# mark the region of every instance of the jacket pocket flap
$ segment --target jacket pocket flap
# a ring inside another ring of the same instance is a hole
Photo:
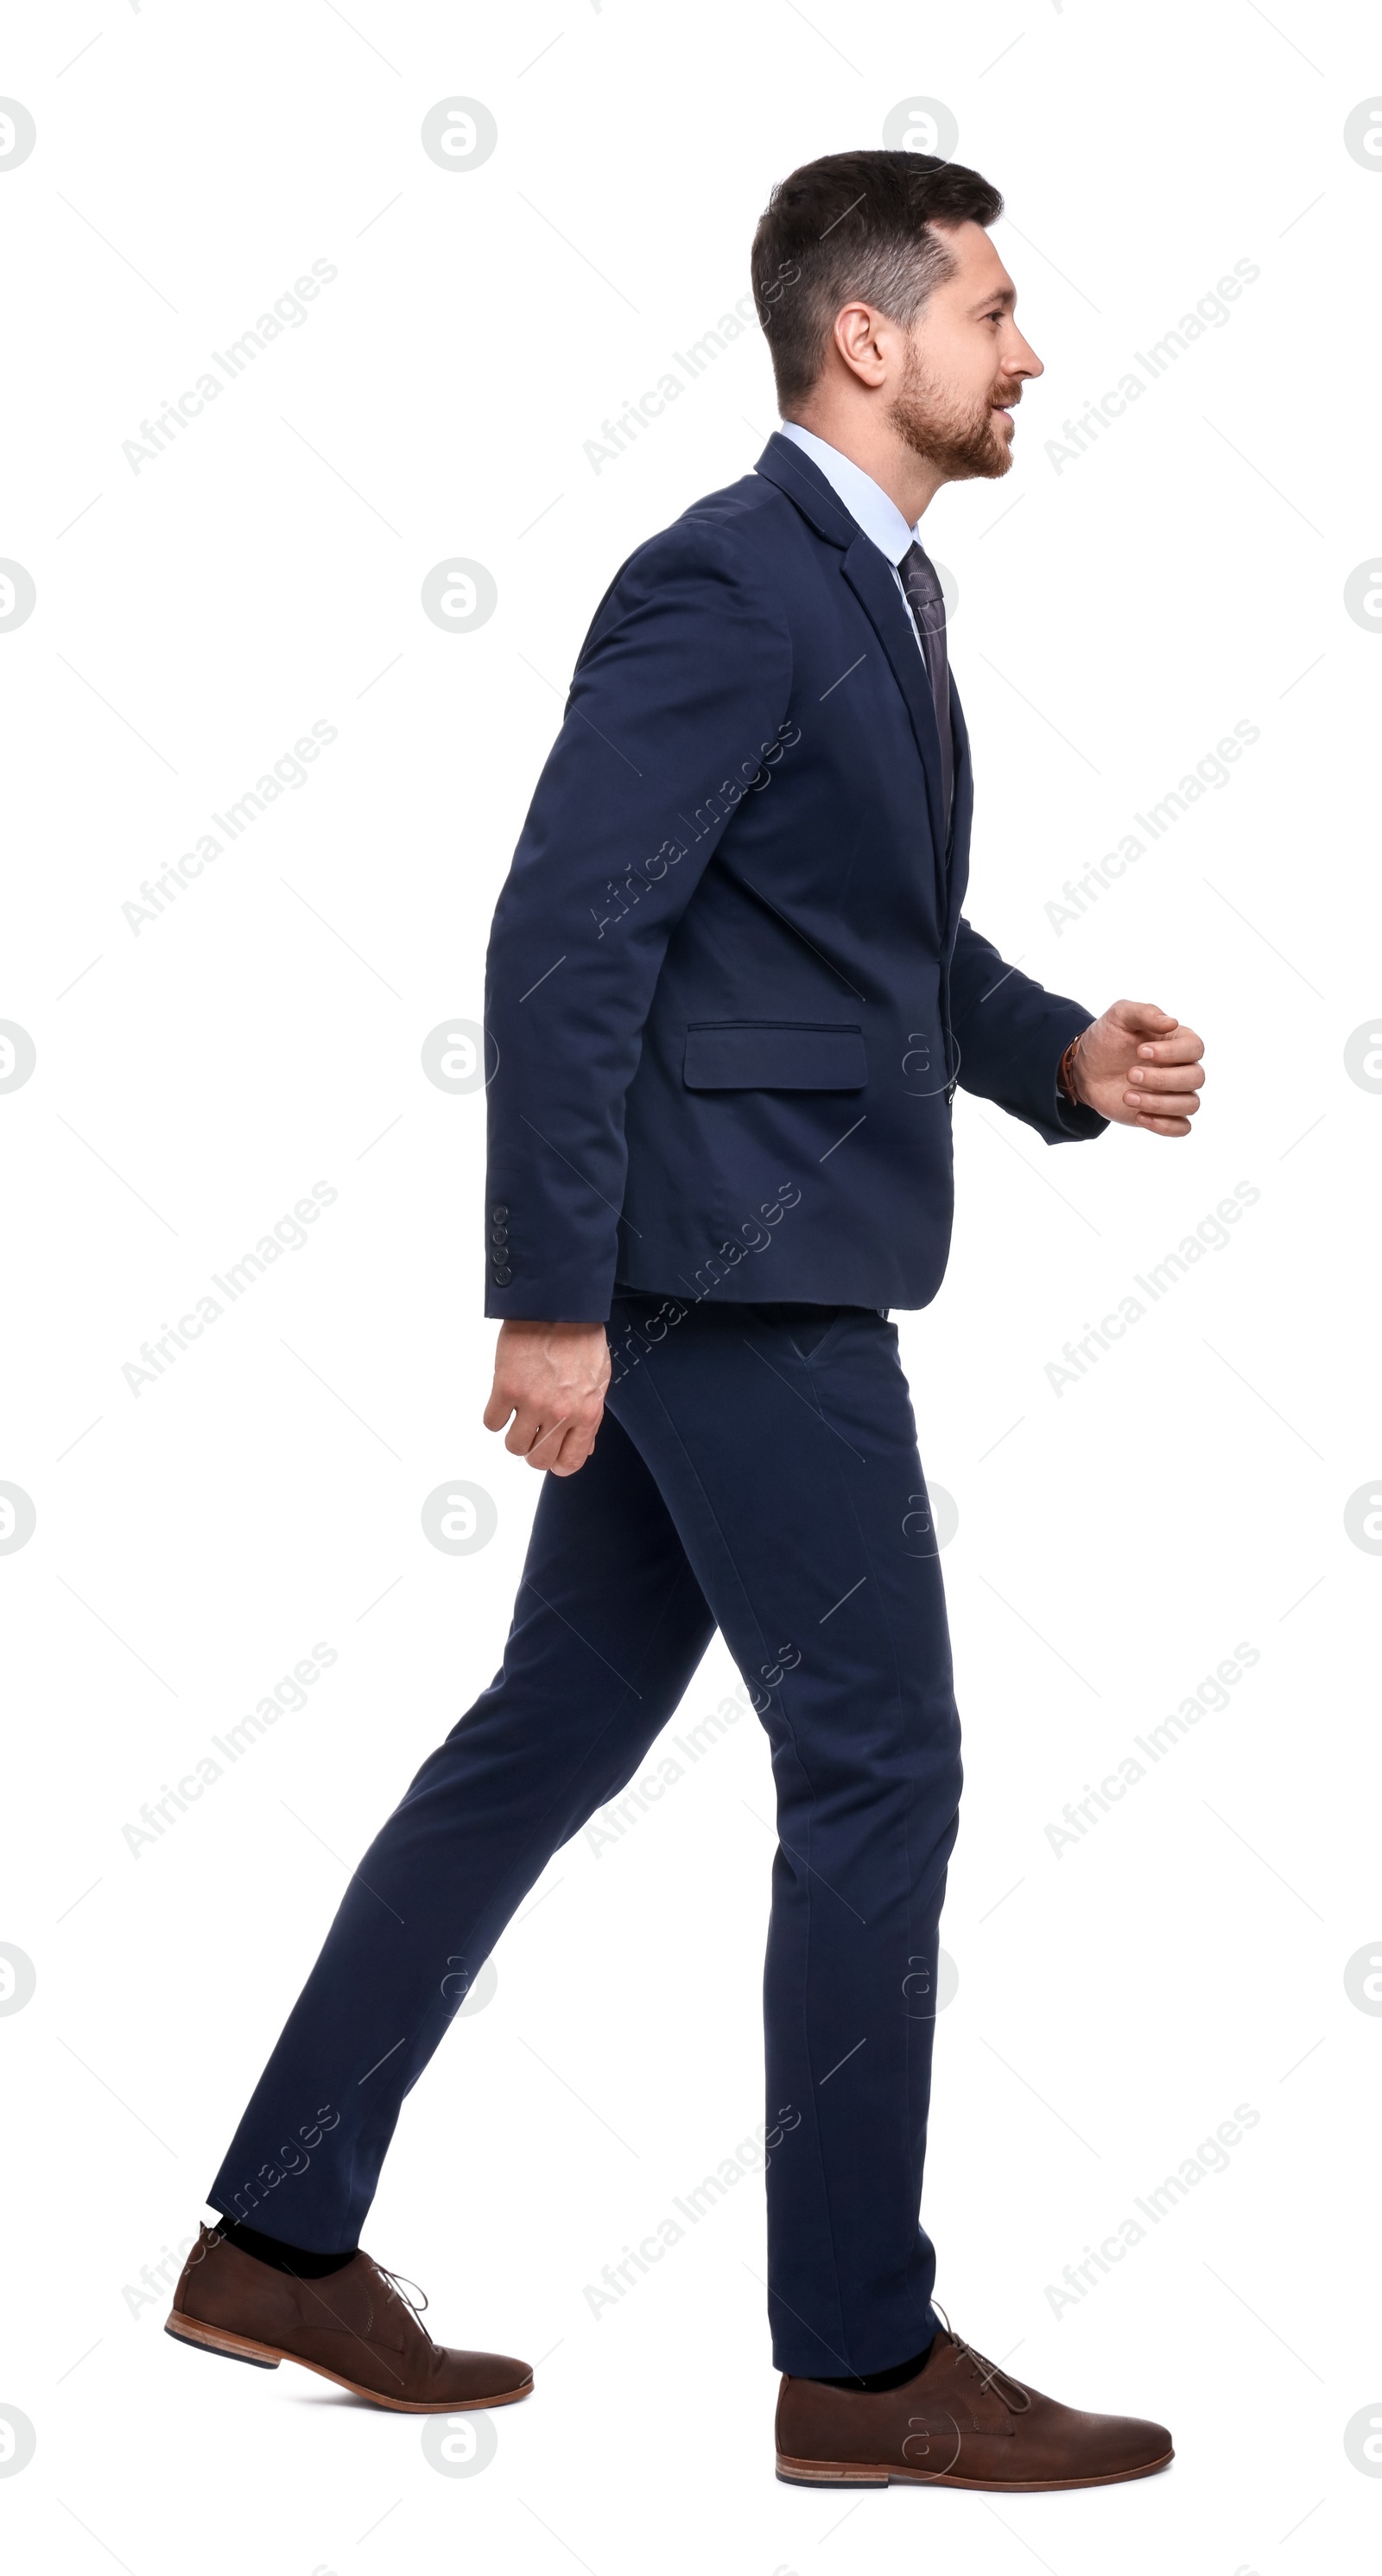
[[[727,1023],[695,1026],[688,1031],[684,1062],[684,1084],[694,1089],[857,1090],[866,1084],[867,1072],[863,1035],[857,1027]]]

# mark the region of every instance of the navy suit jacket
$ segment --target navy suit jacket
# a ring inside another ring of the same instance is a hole
[[[1100,1132],[1106,1121],[1063,1100],[1055,1081],[1061,1053],[1092,1015],[1013,969],[962,916],[973,801],[968,737],[953,684],[954,792],[949,839],[940,830],[940,752],[930,690],[912,622],[888,563],[807,456],[775,434],[752,474],[699,502],[628,558],[600,604],[578,660],[560,734],[544,767],[493,923],[486,982],[489,1148],[486,1313],[496,1317],[605,1321],[615,1282],[678,1297],[918,1308],[934,1296],[946,1266],[953,1208],[951,1106],[956,1082],[1019,1117],[1051,1143]]]

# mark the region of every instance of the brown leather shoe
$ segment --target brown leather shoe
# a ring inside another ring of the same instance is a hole
[[[1016,2381],[955,2334],[941,2330],[917,2375],[891,2391],[869,2393],[784,2374],[777,2412],[777,2475],[786,2482],[820,2485],[873,2485],[906,2482],[1013,2492],[1094,2486],[1150,2475],[1174,2457],[1170,2432],[1152,2421],[1073,2410]]]
[[[342,2269],[315,2282],[287,2275],[245,2253],[204,2224],[177,2284],[165,2331],[200,2348],[266,2368],[292,2360],[359,2396],[400,2412],[443,2413],[504,2405],[528,2395],[533,2385],[531,2366],[510,2356],[437,2347],[393,2277],[360,2251]]]

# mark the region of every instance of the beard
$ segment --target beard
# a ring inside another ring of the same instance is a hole
[[[913,349],[902,387],[890,414],[893,426],[914,451],[941,469],[947,480],[999,479],[1009,471],[1013,461],[1011,441],[998,429],[992,406],[1020,400],[1021,384],[1008,385],[1000,378],[983,398],[966,404],[929,375]]]

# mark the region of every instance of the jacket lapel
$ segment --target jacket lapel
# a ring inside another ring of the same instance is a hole
[[[943,927],[947,944],[953,944],[956,921],[968,881],[968,858],[973,806],[973,774],[969,738],[952,671],[950,685],[950,703],[953,738],[954,779],[950,842],[946,858],[946,901],[943,914]]]
[[[875,629],[906,704],[911,726],[923,764],[932,837],[938,860],[938,890],[944,865],[945,837],[941,824],[941,783],[940,748],[927,673],[908,609],[898,592],[892,568],[877,547],[861,532],[844,556],[843,572]]]
[[[940,748],[927,674],[910,614],[887,559],[858,526],[810,458],[779,434],[772,436],[755,469],[782,489],[821,536],[842,550],[842,570],[875,631],[904,700],[922,764],[935,865],[937,919],[943,935],[947,923],[949,855],[941,825],[941,771]],[[966,829],[970,786],[967,740],[952,682],[951,697],[954,761],[952,837],[961,829],[963,796]]]

